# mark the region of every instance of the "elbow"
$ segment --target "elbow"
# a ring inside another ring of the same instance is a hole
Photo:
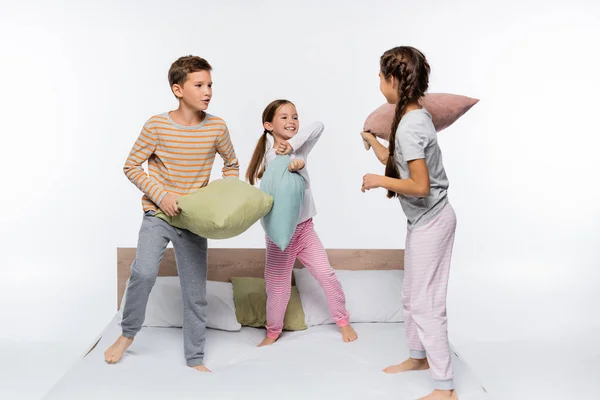
[[[230,160],[225,164],[226,168],[239,171],[240,168],[239,161],[236,156],[236,158]]]
[[[312,132],[313,132],[310,136],[309,140],[318,140],[322,135],[325,129],[325,127],[323,123],[319,121],[315,121],[317,122],[314,122],[314,127],[312,128]]]
[[[389,159],[389,155],[388,155],[384,157],[379,158],[382,165],[387,165],[388,159]]]
[[[420,188],[417,195],[420,197],[424,198],[429,196],[430,194],[430,188],[431,187],[428,186]]]

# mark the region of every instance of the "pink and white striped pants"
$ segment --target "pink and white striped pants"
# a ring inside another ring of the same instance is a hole
[[[450,268],[456,225],[456,217],[453,207],[448,203],[434,219],[422,226],[408,230],[406,239],[403,293],[404,314],[408,344],[411,358],[420,359],[428,358],[431,374],[437,390],[450,390],[454,388],[450,349],[447,332],[446,299]]]
[[[277,339],[282,331],[285,311],[291,295],[291,278],[293,267],[297,258],[301,261],[324,290],[333,321],[340,327],[349,325],[349,315],[345,307],[345,297],[340,284],[332,267],[330,266],[326,252],[319,238],[314,230],[312,219],[299,223],[287,248],[282,252],[267,236],[266,241],[266,262],[265,275],[267,298],[267,337]]]

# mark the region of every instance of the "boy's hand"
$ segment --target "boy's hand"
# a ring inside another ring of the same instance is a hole
[[[288,168],[290,172],[294,172],[300,170],[304,168],[305,164],[304,160],[300,159],[292,159],[290,163],[288,167]]]
[[[277,146],[276,150],[276,154],[281,155],[286,155],[291,154],[293,150],[291,146],[287,141],[283,141]]]
[[[179,214],[180,210],[176,201],[179,195],[171,193],[167,193],[163,198],[159,205],[160,209],[169,217],[173,217]]]

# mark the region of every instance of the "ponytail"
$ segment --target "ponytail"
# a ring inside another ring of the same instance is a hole
[[[399,100],[397,104],[396,103],[394,118],[392,123],[391,132],[389,139],[389,147],[388,145],[389,154],[384,175],[398,180],[400,177],[394,157],[396,149],[396,133],[401,120],[404,114],[407,105],[410,100],[403,89],[405,82],[403,79],[398,85],[398,94]],[[395,192],[388,190],[387,195],[388,198],[393,198],[399,195]]]
[[[252,156],[248,169],[246,173],[246,179],[252,186],[261,179],[265,171],[265,167],[264,162],[265,156],[267,149],[268,142],[267,135],[270,133],[265,129],[258,141]]]
[[[389,140],[389,154],[386,166],[385,176],[397,179],[401,178],[394,159],[396,148],[396,135],[400,122],[406,112],[407,104],[417,102],[424,95],[428,88],[430,67],[423,53],[413,47],[405,46],[400,46],[387,51],[380,57],[380,70],[385,79],[395,78],[398,82],[397,87],[398,101],[396,105],[394,117],[391,128],[391,132]],[[387,191],[387,198],[395,198],[398,194],[392,191]]]

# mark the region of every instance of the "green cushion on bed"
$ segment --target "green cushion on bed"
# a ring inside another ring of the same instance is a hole
[[[186,229],[202,237],[210,239],[223,239],[230,238],[240,235],[270,211],[273,204],[273,198],[261,190],[243,181],[233,178],[226,178],[213,181],[205,187],[191,194],[179,197],[177,201],[178,205],[181,210],[180,214],[174,217],[169,217],[159,210],[156,215],[170,224],[181,229]]]
[[[243,277],[230,278],[233,286],[234,300],[237,320],[241,325],[258,328],[262,327],[266,327],[266,304],[267,298],[265,281],[263,278]],[[296,286],[292,286],[291,296],[285,313],[283,329],[290,331],[303,330],[308,329],[305,320],[305,316],[299,294]]]

